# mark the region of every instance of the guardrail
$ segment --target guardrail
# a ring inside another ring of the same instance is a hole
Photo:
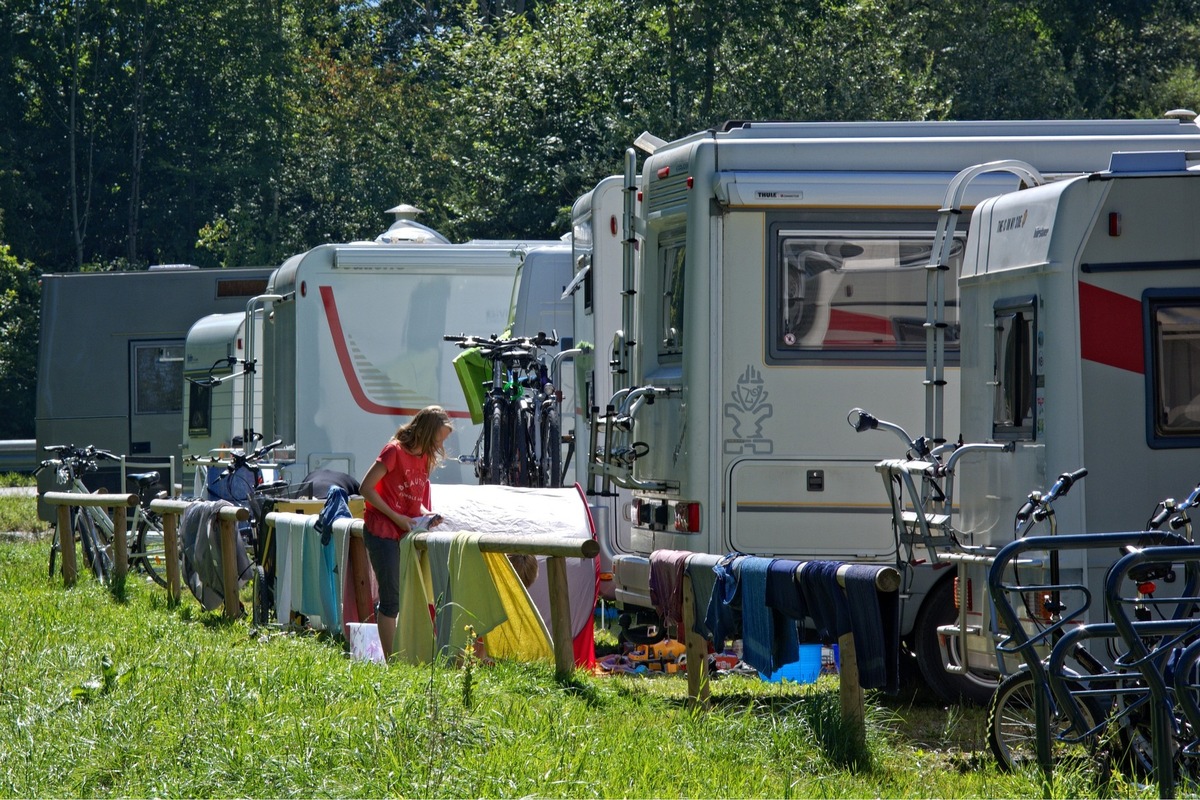
[[[15,439],[13,440],[0,440],[0,473],[13,472],[27,472],[32,473],[38,466],[36,439]]]

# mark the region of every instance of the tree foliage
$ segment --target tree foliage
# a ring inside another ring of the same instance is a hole
[[[370,238],[385,226],[384,209],[403,201],[425,209],[424,220],[453,238],[555,238],[564,232],[570,203],[603,176],[620,170],[623,152],[643,129],[667,140],[737,119],[932,119],[1156,116],[1173,107],[1200,107],[1200,75],[1195,64],[1199,0],[596,0],[9,0],[0,0],[0,241],[9,246],[4,330],[24,325],[16,306],[30,299],[11,282],[21,271],[138,268],[159,262],[211,266],[274,264],[323,242]],[[30,386],[29,362],[0,361],[1,385]]]

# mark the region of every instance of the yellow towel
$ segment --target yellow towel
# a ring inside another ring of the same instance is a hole
[[[553,652],[548,631],[544,622],[507,557],[500,553],[483,553],[484,557],[507,615],[507,620],[488,632],[485,639],[488,653],[492,658],[509,658],[523,661],[542,660],[553,660]]]
[[[413,664],[424,664],[433,662],[435,648],[434,629],[430,613],[432,586],[424,554],[416,549],[412,537],[406,536],[400,540],[400,600],[394,644],[394,659]]]

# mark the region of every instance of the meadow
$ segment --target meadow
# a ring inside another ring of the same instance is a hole
[[[116,595],[85,572],[71,590],[46,572],[47,538],[22,534],[0,543],[0,797],[818,797],[975,798],[1047,796],[1039,774],[999,772],[985,748],[983,709],[943,708],[916,690],[895,698],[869,693],[866,745],[861,747],[840,720],[837,676],[823,676],[814,684],[772,683],[734,674],[714,679],[710,704],[689,705],[684,677],[576,674],[560,682],[549,663],[387,665],[351,660],[339,639],[258,627],[205,611],[186,593],[180,606],[169,608],[163,589],[136,575]],[[1055,797],[1155,796],[1155,791],[1116,779],[1101,785],[1091,770],[1059,770],[1048,794]]]

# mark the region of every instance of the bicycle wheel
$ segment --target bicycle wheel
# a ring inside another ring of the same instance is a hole
[[[545,413],[542,430],[542,444],[541,485],[546,487],[559,488],[563,482],[561,458],[562,443],[560,413],[556,404],[552,402]]]
[[[514,423],[513,457],[510,461],[510,467],[513,473],[511,485],[523,487],[532,487],[537,485],[532,476],[532,468],[536,463],[533,450],[534,444],[532,433],[533,413],[528,404],[522,404],[517,407]]]
[[[131,566],[137,565],[160,586],[167,586],[166,553],[163,526],[157,515],[153,516],[139,516],[134,552],[130,554]]]
[[[82,545],[85,563],[101,583],[106,583],[113,567],[111,553],[99,534],[96,524],[83,508],[76,510],[74,521],[74,530]]]
[[[61,549],[58,524],[55,524],[54,531],[49,556],[48,578],[53,578],[55,574],[55,565],[57,554]]]
[[[997,687],[990,703],[987,724],[989,747],[1002,770],[1007,771],[1037,763],[1036,720],[1034,709],[1034,693],[1037,689],[1032,674],[1024,670],[1008,676]],[[1080,739],[1083,731],[1073,731],[1068,716],[1056,710],[1054,700],[1048,697],[1050,708],[1050,729],[1052,758],[1057,765],[1071,759],[1090,759],[1095,743],[1095,736]],[[1081,697],[1078,702],[1088,731],[1095,729],[1103,716],[1091,697]],[[1048,686],[1039,689],[1049,693]],[[1071,686],[1073,691],[1082,687]]]
[[[491,416],[489,423],[489,436],[485,444],[487,471],[486,483],[498,485],[504,483],[504,466],[502,441],[503,429],[503,409],[500,403],[492,403]]]

